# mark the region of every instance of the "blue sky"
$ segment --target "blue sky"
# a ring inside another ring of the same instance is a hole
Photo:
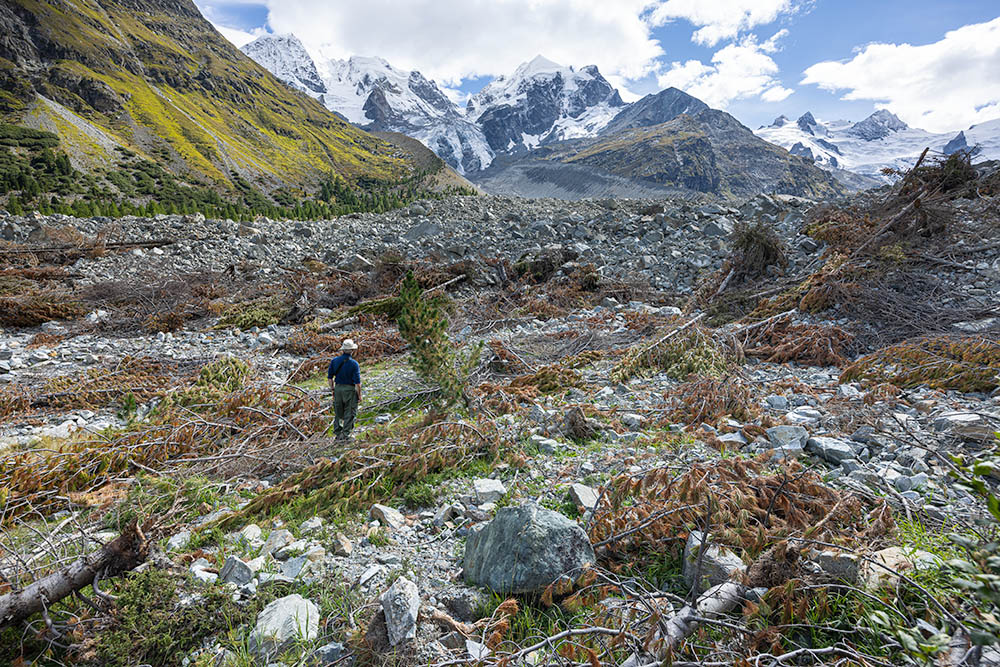
[[[300,37],[316,58],[378,54],[399,68],[421,70],[458,99],[477,91],[496,75],[511,72],[517,64],[540,54],[568,66],[596,64],[628,100],[673,84],[734,115],[752,128],[769,122],[780,113],[794,118],[808,110],[820,118],[860,119],[878,108],[888,108],[912,125],[935,131],[956,130],[1000,115],[1000,4],[995,0],[942,1],[938,0],[493,0],[219,0],[195,0],[207,17],[236,44],[263,32],[291,32]]]

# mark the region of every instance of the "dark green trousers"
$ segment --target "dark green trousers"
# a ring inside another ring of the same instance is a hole
[[[354,426],[358,403],[357,392],[353,385],[336,385],[334,391],[334,409],[335,413],[334,430],[335,436],[339,438],[348,438]]]

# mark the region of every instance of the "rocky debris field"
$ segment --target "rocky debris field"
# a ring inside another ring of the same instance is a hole
[[[1000,423],[1000,251],[997,201],[985,190],[991,171],[966,176],[976,187],[943,193],[937,172],[908,175],[898,186],[836,203],[761,195],[733,207],[669,200],[572,202],[465,196],[417,203],[395,212],[304,223],[262,220],[249,225],[182,215],[140,219],[1,218],[0,260],[0,660],[95,664],[260,665],[267,664],[682,664],[1000,664],[989,594],[993,452]],[[396,325],[407,270],[443,315],[455,350],[476,351],[458,407],[443,404],[443,389],[412,363],[419,353]],[[5,604],[84,554],[99,554],[121,533],[142,564],[129,573],[105,561],[78,592],[25,615]],[[357,429],[349,445],[333,441],[325,366],[346,336],[357,339],[365,389]]]

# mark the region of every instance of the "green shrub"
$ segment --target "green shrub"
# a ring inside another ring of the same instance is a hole
[[[400,334],[411,347],[410,364],[416,374],[423,379],[438,386],[441,391],[440,407],[445,411],[461,400],[470,405],[465,393],[468,378],[480,355],[482,343],[475,346],[465,355],[456,352],[447,333],[447,320],[439,304],[432,299],[425,298],[419,285],[410,271],[404,280],[400,295],[400,311],[398,326]]]
[[[196,604],[181,605],[176,578],[161,570],[151,568],[128,578],[118,596],[113,626],[97,636],[96,651],[100,665],[116,666],[147,664],[169,666],[182,664],[182,660],[193,650],[200,647],[204,639],[228,628],[249,622],[256,610],[252,605],[238,607],[224,588],[208,588]]]
[[[232,305],[225,310],[220,317],[217,328],[229,328],[233,327],[245,330],[255,327],[263,328],[280,322],[289,310],[277,297],[265,297],[242,303]]]

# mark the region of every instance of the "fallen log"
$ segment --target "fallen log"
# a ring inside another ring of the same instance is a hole
[[[112,577],[132,569],[145,561],[149,552],[149,542],[138,523],[132,523],[119,536],[96,551],[89,554],[60,570],[44,577],[21,590],[0,596],[0,628],[16,624],[26,619],[101,578]]]

